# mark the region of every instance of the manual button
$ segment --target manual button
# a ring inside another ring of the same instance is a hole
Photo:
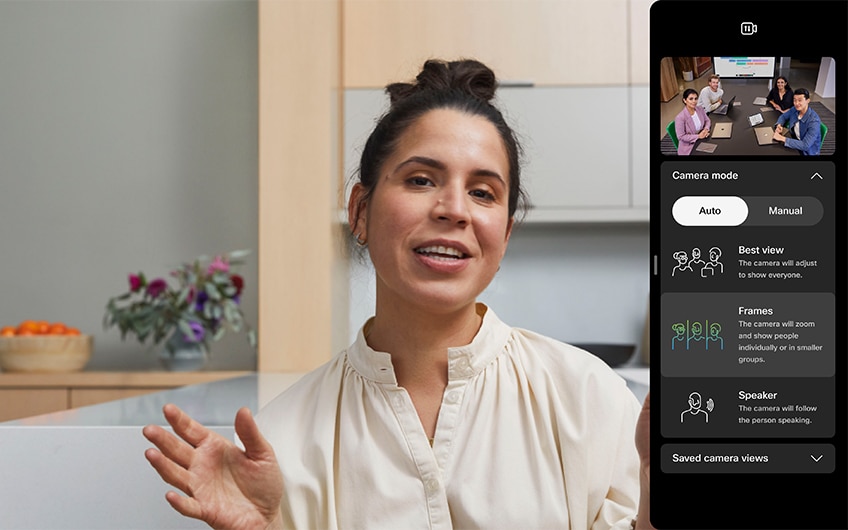
[[[806,196],[781,196],[779,197],[744,197],[750,211],[748,219],[745,224],[752,226],[811,226],[817,224],[823,217],[823,205],[817,198]]]

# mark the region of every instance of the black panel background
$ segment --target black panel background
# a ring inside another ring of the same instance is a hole
[[[643,132],[654,137],[663,126],[660,122],[660,60],[666,56],[749,56],[834,57],[836,65],[836,121],[839,132],[835,154],[818,158],[836,162],[838,174],[836,192],[836,232],[833,240],[840,248],[848,244],[848,166],[845,159],[848,152],[846,110],[848,106],[848,1],[750,1],[660,0],[651,5],[651,106],[650,127]],[[837,433],[834,439],[808,439],[807,442],[835,443],[837,450],[837,472],[831,475],[664,475],[659,471],[660,447],[665,441],[659,431],[659,422],[652,422],[652,457],[651,496],[652,522],[659,529],[848,529],[848,400],[846,355],[837,353],[837,405],[843,412],[837,415]],[[651,326],[652,350],[659,351],[660,330],[659,323],[659,279],[653,275],[653,257],[660,253],[660,196],[656,177],[662,162],[680,158],[661,155],[658,140],[651,143]],[[837,352],[848,352],[845,332],[848,328],[847,298],[848,268],[843,261],[835,273]],[[651,370],[651,404],[658,408],[662,390],[658,370]],[[744,36],[739,32],[742,21],[754,22],[758,26],[756,35]],[[782,160],[778,157],[728,157],[737,160]],[[740,440],[692,440],[697,443],[732,443]]]

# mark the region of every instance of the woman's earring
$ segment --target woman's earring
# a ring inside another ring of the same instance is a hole
[[[366,239],[362,239],[360,233],[356,233],[354,237],[355,237],[356,244],[361,247],[363,247],[366,245],[367,241]]]

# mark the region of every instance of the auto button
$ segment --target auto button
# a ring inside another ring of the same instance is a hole
[[[684,196],[677,199],[672,208],[672,214],[676,222],[683,226],[737,226],[743,223],[748,217],[748,204],[738,196]]]

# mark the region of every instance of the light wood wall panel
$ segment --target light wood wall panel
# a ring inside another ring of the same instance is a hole
[[[655,0],[629,0],[629,28],[630,80],[633,85],[648,85],[650,81],[650,30],[649,26],[650,16],[650,7]]]
[[[340,5],[338,0],[259,0],[259,276],[261,288],[259,299],[258,370],[263,371],[300,371],[310,369],[326,360],[346,342],[347,286],[344,276],[346,268],[337,265],[344,258],[337,215],[340,174]]]
[[[344,38],[344,86],[348,88],[378,88],[389,82],[413,78],[423,61],[432,57],[451,59],[463,56],[475,57],[492,67],[502,80],[528,80],[540,85],[623,85],[628,83],[628,17],[627,0],[344,0],[343,34]]]

